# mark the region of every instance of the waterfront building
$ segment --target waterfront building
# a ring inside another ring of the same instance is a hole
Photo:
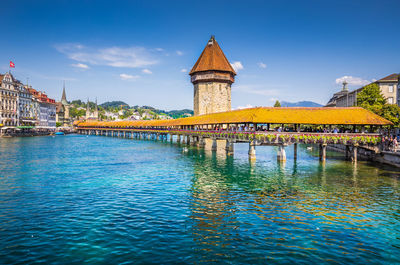
[[[54,99],[48,98],[48,96],[43,92],[38,91],[30,87],[29,91],[32,95],[34,99],[38,102],[37,106],[38,108],[36,112],[37,112],[38,124],[40,128],[49,129],[55,129],[56,125],[56,103]]]
[[[23,85],[22,83],[18,83],[17,89],[18,88],[19,115],[19,125],[22,126],[34,126],[36,121],[36,116],[34,110],[33,103],[33,99],[32,95],[29,91],[29,89],[27,85]]]
[[[14,79],[13,75],[9,71],[3,75],[0,75],[0,105],[1,103],[0,110],[0,124],[7,126],[18,126],[19,122],[18,111],[19,113],[18,94],[18,89],[17,85],[18,81]]]
[[[399,78],[400,74],[392,74],[372,83],[376,83],[379,87],[383,96],[386,98],[389,104],[396,104],[400,106],[399,91],[400,87],[399,82]],[[357,99],[357,95],[365,88],[363,87],[350,92],[346,89],[334,94],[325,107],[349,107],[356,106]]]
[[[64,126],[69,126],[71,123],[70,116],[69,111],[70,113],[70,105],[67,100],[66,97],[65,87],[65,83],[64,82],[63,90],[62,94],[61,101],[56,103],[56,122],[61,123],[63,127]]]
[[[85,116],[86,120],[97,120],[99,119],[98,110],[97,100],[96,98],[95,105],[95,109],[92,113],[90,109],[89,98],[87,101],[86,114]]]
[[[205,114],[228,111],[231,111],[231,86],[234,81],[236,73],[221,49],[214,36],[212,36],[195,64],[189,74],[194,87],[194,116]]]

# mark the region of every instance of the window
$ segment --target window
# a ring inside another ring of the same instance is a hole
[[[391,104],[393,104],[393,97],[389,97],[388,99],[388,103]]]
[[[389,93],[393,93],[394,87],[393,85],[389,85],[388,91]]]

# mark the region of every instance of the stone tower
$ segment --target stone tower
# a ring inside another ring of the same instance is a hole
[[[236,73],[222,51],[215,38],[212,35],[196,63],[191,70],[189,74],[194,87],[194,116],[205,114],[228,111],[231,111],[231,86],[234,80]]]

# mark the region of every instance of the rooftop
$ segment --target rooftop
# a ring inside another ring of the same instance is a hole
[[[389,75],[383,78],[376,81],[377,82],[398,82],[399,78],[399,76],[400,74],[392,74],[390,75]]]
[[[191,70],[189,74],[191,75],[198,72],[212,71],[212,70],[216,71],[229,72],[235,75],[237,74],[227,59],[225,55],[221,49],[218,43],[213,36],[212,36],[195,64]]]
[[[391,122],[369,111],[359,107],[337,108],[338,107],[330,108],[326,107],[312,108],[301,107],[297,108],[292,108],[261,107],[257,108],[253,108],[230,111],[170,120],[125,121],[109,122],[100,122],[96,121],[80,123],[79,126],[86,127],[132,127],[155,126],[165,127],[169,126],[192,125],[221,124],[232,124],[253,123],[264,124],[268,123],[273,124],[296,124],[319,125],[391,125]]]

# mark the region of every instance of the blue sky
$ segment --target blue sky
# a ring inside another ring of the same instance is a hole
[[[40,1],[14,1],[1,3],[2,37],[0,43],[0,72],[8,71],[9,59],[13,60],[17,66],[11,72],[25,83],[27,78],[36,89],[46,91],[50,97],[60,100],[62,89],[62,80],[66,80],[67,96],[69,100],[76,99],[98,98],[99,103],[111,100],[122,100],[131,105],[148,105],[167,110],[193,107],[193,89],[188,73],[203,49],[211,35],[215,35],[229,61],[238,67],[236,81],[232,86],[232,107],[247,106],[271,106],[275,99],[290,101],[309,100],[324,104],[341,87],[340,82],[346,76],[352,89],[390,74],[400,72],[400,1],[214,1]]]

